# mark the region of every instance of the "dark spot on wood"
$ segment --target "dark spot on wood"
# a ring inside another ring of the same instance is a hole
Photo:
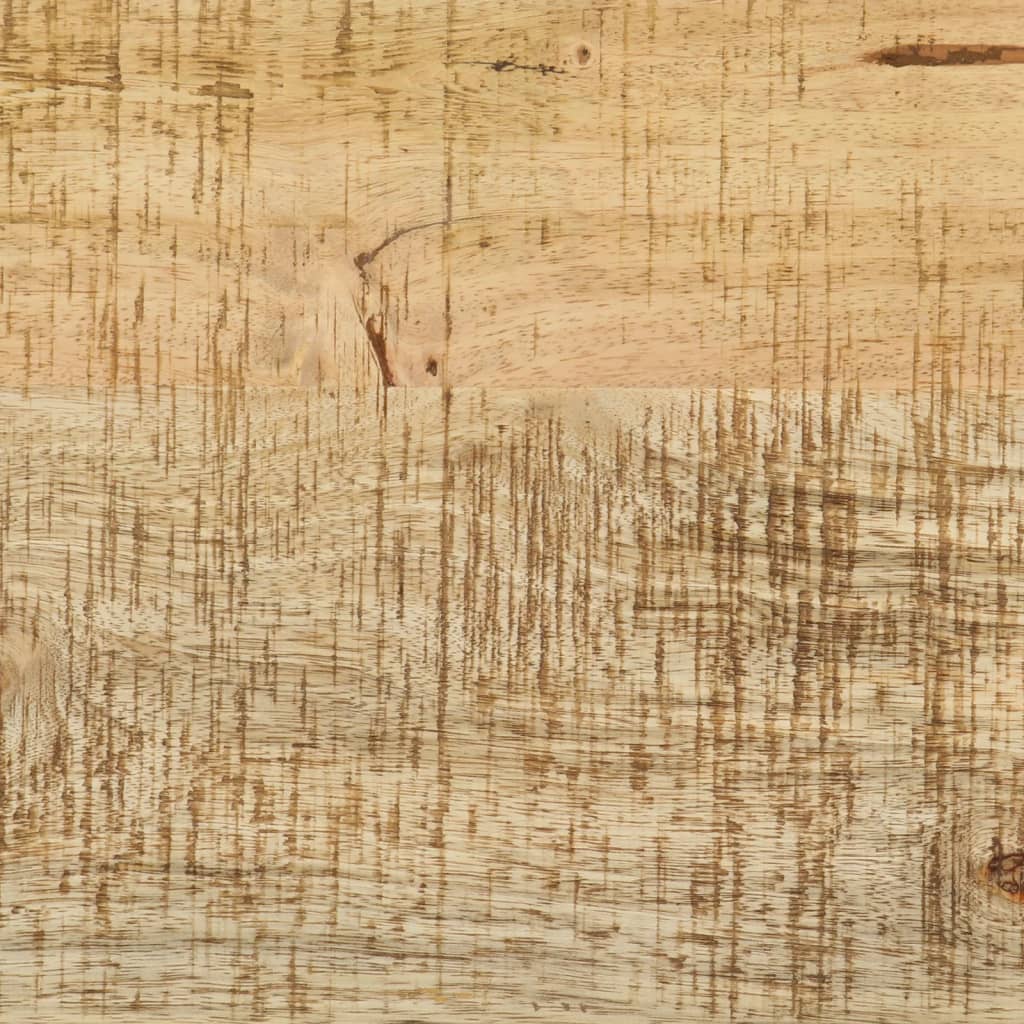
[[[866,54],[863,59],[868,62],[898,68],[913,66],[932,67],[1004,64],[1011,63],[1024,63],[1024,47],[971,44],[900,44]]]
[[[436,377],[438,372],[438,364],[435,358],[431,358],[427,361],[426,368],[426,372],[432,376]]]
[[[585,44],[580,44],[576,50],[576,57],[577,61],[580,66],[585,66],[590,62],[592,55],[590,48]]]
[[[198,91],[198,95],[235,99],[253,99],[253,94],[251,90],[233,83],[218,81],[218,82],[202,86]]]
[[[1024,850],[1019,850],[1009,853],[1005,852],[1000,839],[995,838],[992,845],[992,854],[984,868],[983,875],[986,881],[1005,895],[1020,902],[1024,902]]]

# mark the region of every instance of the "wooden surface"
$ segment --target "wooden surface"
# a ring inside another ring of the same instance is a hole
[[[0,5],[0,1021],[649,1021],[1018,1022],[1024,950],[1024,701],[1024,435],[1024,200],[1021,196],[1024,10],[1006,0],[630,2],[73,2]]]

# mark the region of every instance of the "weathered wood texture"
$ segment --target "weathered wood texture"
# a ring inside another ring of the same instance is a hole
[[[651,1021],[1018,1022],[1024,907],[1008,895],[1022,873],[1024,470],[1020,145],[1024,11],[1018,4],[874,0],[552,3],[535,0],[7,3],[0,16],[0,1021]]]
[[[381,420],[376,405],[274,391],[161,392],[113,401],[42,395],[3,402],[3,630],[27,656],[5,673],[0,941],[3,1019],[227,1019],[581,1019],[1010,1020],[1019,1010],[1020,910],[978,876],[994,837],[1024,842],[1020,816],[1022,459],[1019,402],[944,393],[903,399],[707,392],[498,395],[404,393]]]
[[[899,386],[912,376],[916,353],[939,341],[974,351],[979,339],[1008,349],[1008,384],[1020,385],[1024,296],[1017,132],[1024,96],[1024,73],[1007,48],[996,65],[897,67],[862,59],[900,42],[1012,44],[1024,41],[1024,9],[1008,0],[895,3],[872,0],[562,3],[481,0],[165,3],[10,3],[0,25],[0,148],[5,154],[0,380],[10,385],[89,380],[209,380],[243,372],[247,381],[327,377],[364,387],[371,352],[363,325],[381,337],[397,382],[525,386],[738,384],[757,387],[824,374],[828,341],[867,386]],[[969,380],[979,374],[972,354],[961,361]]]

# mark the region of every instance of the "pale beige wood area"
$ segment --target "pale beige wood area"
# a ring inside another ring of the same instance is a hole
[[[406,392],[381,420],[375,404],[269,391],[178,392],[108,401],[69,392],[3,399],[4,645],[22,660],[4,672],[2,942],[3,1019],[396,1019],[648,1019],[1011,1020],[1020,986],[1020,910],[978,876],[995,836],[1019,844],[1021,535],[1020,403],[942,392],[920,398],[811,398],[688,391],[505,394]]]
[[[1024,762],[1024,546],[1022,162],[1024,10],[1003,0],[898,4],[890,0],[544,3],[537,1],[9,2],[0,5],[0,1021],[654,1021],[1017,1022],[1022,1014],[1024,825],[1018,794]]]
[[[1024,10],[1012,3],[750,0],[709,3],[398,2],[12,3],[0,29],[0,148],[5,154],[0,378],[9,384],[119,380],[205,381],[234,372],[255,381],[336,379],[363,388],[373,359],[363,323],[382,340],[397,383],[505,386],[772,384],[825,374],[829,347],[868,386],[897,387],[911,379],[917,353],[937,344],[954,346],[967,381],[978,380],[977,344],[1007,349],[1007,384],[1020,385],[1024,270],[1018,127],[1024,108],[1024,70],[1013,62],[956,67],[894,67],[862,59],[900,41],[1007,44],[1024,41]]]

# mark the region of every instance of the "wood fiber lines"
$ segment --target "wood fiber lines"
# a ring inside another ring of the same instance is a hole
[[[226,1021],[423,1024],[613,1021],[1015,1024],[1021,1018],[1024,525],[1024,201],[1021,197],[1024,8],[1007,0],[724,0],[718,2],[515,0],[6,0],[0,3],[0,1022],[18,1024]]]
[[[1020,402],[939,388],[928,398],[867,397],[851,386],[822,397],[715,391],[415,395],[393,398],[384,422],[375,403],[262,390],[150,392],[137,400],[7,396],[2,419],[4,633],[60,673],[34,671],[4,704],[1,1010],[13,1020],[216,1018],[577,1019],[725,1020],[755,1014],[833,1020],[997,1019],[1016,997],[1020,947],[1015,905],[984,873],[995,835],[1014,842],[1021,709],[1017,689],[1021,540]]]
[[[0,214],[4,251],[0,283],[0,383],[15,389],[58,384],[212,383],[232,375],[250,384],[488,386],[769,386],[823,377],[830,344],[867,388],[905,386],[919,346],[962,340],[1007,345],[1007,384],[1021,386],[1022,223],[1014,140],[1024,94],[1019,58],[1024,19],[1018,4],[930,2],[913,12],[894,2],[778,0],[685,5],[629,0],[606,4],[439,0],[297,5],[291,0],[11,3],[0,23]],[[969,361],[964,381],[979,383]]]

